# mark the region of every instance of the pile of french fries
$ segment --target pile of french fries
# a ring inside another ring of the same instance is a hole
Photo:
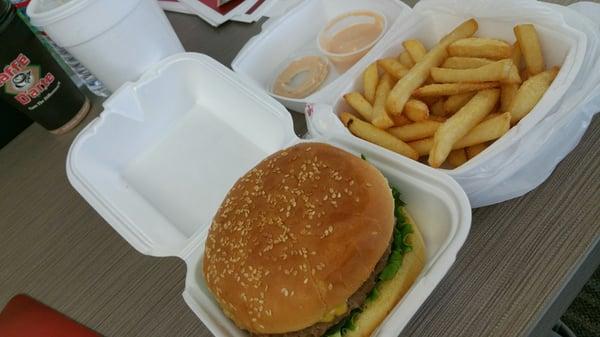
[[[531,111],[548,89],[559,71],[559,67],[546,68],[538,35],[532,23],[514,26],[516,42],[512,45],[505,41],[474,36],[478,28],[476,19],[470,19],[457,27],[428,51],[419,40],[408,40],[403,42],[404,51],[396,57],[380,59],[370,65],[363,73],[363,93],[355,92],[348,93],[343,97],[353,110],[339,114],[342,121],[354,135],[410,158],[424,162],[433,167],[457,168],[483,151],[493,142],[501,137]]]

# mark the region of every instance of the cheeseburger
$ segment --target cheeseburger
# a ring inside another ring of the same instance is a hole
[[[392,310],[420,273],[425,260],[424,243],[417,227],[406,214],[399,193],[389,185],[385,177],[367,161],[335,147],[319,143],[302,143],[271,155],[238,180],[229,192],[214,218],[206,243],[203,271],[208,287],[223,311],[237,326],[255,336],[274,337],[369,336]]]

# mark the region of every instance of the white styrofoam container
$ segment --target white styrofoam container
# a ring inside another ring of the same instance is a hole
[[[314,97],[320,92],[340,84],[340,76],[335,70],[333,66],[330,67],[330,74],[319,90],[305,98],[295,99],[277,95],[271,91],[273,81],[277,76],[280,70],[296,56],[308,53],[324,56],[319,50],[317,40],[318,34],[327,24],[331,20],[339,15],[356,10],[371,10],[384,14],[387,22],[387,30],[395,22],[404,18],[410,13],[410,8],[400,0],[380,0],[376,1],[362,0],[314,0],[301,2],[281,17],[268,20],[264,24],[261,33],[248,41],[231,64],[233,70],[241,75],[250,82],[270,94],[291,110],[303,113],[306,103],[315,102]],[[355,66],[349,69],[356,69]]]
[[[538,18],[529,16],[529,12],[520,16],[476,16],[479,26],[477,35],[503,39],[511,43],[515,41],[513,26],[526,22],[534,23],[540,38],[547,66],[560,65],[561,70],[546,93],[530,113],[505,135],[494,143],[479,155],[465,164],[453,170],[441,170],[447,172],[455,172],[459,174],[481,163],[488,162],[493,158],[495,153],[502,151],[516,142],[550,112],[568,90],[580,69],[585,55],[587,39],[585,35],[560,21],[548,21],[546,17]],[[392,27],[385,39],[368,55],[361,60],[356,67],[340,78],[340,85],[313,97],[315,103],[322,103],[314,114],[306,117],[310,126],[309,130],[314,137],[332,132],[342,133],[352,137],[349,131],[343,125],[339,119],[323,115],[332,112],[337,115],[351,109],[343,98],[344,93],[363,90],[362,72],[369,64],[378,59],[398,55],[403,49],[402,42],[413,37],[423,42],[427,48],[431,48],[441,38],[462,22],[474,16],[470,12],[454,13],[446,12],[443,7],[434,7],[414,11],[410,17]]]
[[[402,49],[402,41],[411,38],[419,38],[428,48],[463,21],[475,17],[480,25],[477,35],[501,38],[511,42],[515,41],[513,27],[520,23],[535,23],[540,37],[545,59],[548,66],[561,65],[561,70],[546,93],[530,113],[506,134],[473,159],[455,169],[438,169],[456,180],[466,192],[475,207],[496,203],[519,195],[504,193],[495,195],[492,199],[481,197],[480,191],[489,191],[491,186],[508,185],[514,190],[520,190],[518,183],[507,180],[505,173],[514,172],[514,168],[518,166],[514,154],[522,153],[531,140],[524,141],[525,137],[532,133],[544,118],[557,112],[570,89],[576,86],[575,79],[581,72],[588,50],[588,38],[585,33],[572,27],[563,16],[563,11],[569,11],[561,6],[554,6],[531,0],[512,0],[500,3],[492,0],[430,0],[417,4],[410,17],[395,24],[380,43],[352,69],[339,79],[339,85],[327,89],[312,97],[314,104],[307,104],[307,122],[310,135],[316,137],[337,133],[340,137],[354,137],[343,125],[337,117],[339,113],[350,108],[343,99],[343,94],[351,91],[362,90],[362,70],[377,59],[398,54]],[[528,184],[527,192],[536,186]]]
[[[205,285],[201,271],[204,243],[211,220],[226,193],[238,178],[271,153],[301,141],[294,133],[291,117],[282,105],[256,87],[246,85],[239,76],[207,56],[189,53],[169,57],[147,73],[138,82],[125,84],[104,105],[105,110],[79,134],[72,145],[67,160],[67,174],[72,185],[108,223],[141,253],[154,256],[178,256],[186,262],[187,270],[184,297],[189,306],[216,336],[246,336],[219,309]],[[407,159],[396,156],[361,140],[333,135],[314,141],[326,142],[356,154],[365,154],[370,162],[380,169],[390,182],[401,190],[409,211],[422,231],[426,245],[427,263],[421,275],[375,335],[388,337],[397,336],[448,271],[470,230],[471,210],[467,197],[458,184],[446,175]]]

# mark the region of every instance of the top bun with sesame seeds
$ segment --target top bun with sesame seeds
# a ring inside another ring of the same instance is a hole
[[[366,161],[338,148],[323,143],[301,143],[271,155],[238,180],[229,192],[214,218],[206,242],[203,270],[207,285],[225,314],[239,327],[254,334],[279,334],[298,331],[319,323],[330,313],[341,306],[370,278],[379,262],[389,249],[394,229],[394,201],[386,178],[374,167]]]

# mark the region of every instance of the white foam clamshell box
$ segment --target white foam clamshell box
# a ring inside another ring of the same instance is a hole
[[[246,336],[220,310],[207,289],[201,272],[204,243],[212,218],[225,195],[239,177],[271,153],[302,141],[294,133],[291,117],[286,109],[263,91],[244,83],[238,75],[207,56],[196,54],[181,54],[166,59],[135,83],[126,84],[104,103],[105,110],[80,133],[74,142],[67,158],[68,178],[77,191],[134,247],[143,254],[155,256],[178,256],[186,262],[188,269],[183,297],[205,325],[217,336]],[[428,262],[419,278],[376,333],[380,336],[397,336],[450,268],[469,231],[471,219],[471,209],[465,193],[450,177],[432,169],[424,169],[417,163],[370,146],[356,139],[333,136],[314,140],[325,142],[359,155],[364,153],[370,162],[381,170],[391,183],[401,190],[409,211],[422,230],[427,249]]]
[[[291,110],[299,112],[303,112],[306,104],[315,102],[315,97],[318,93],[333,87],[339,87],[341,77],[331,65],[329,75],[320,89],[308,97],[301,99],[296,99],[280,96],[271,92],[273,82],[277,75],[291,60],[308,54],[325,56],[318,51],[317,37],[322,28],[326,26],[329,21],[342,14],[356,10],[371,10],[384,15],[387,23],[387,30],[394,23],[410,15],[410,8],[400,0],[312,0],[302,1],[280,17],[272,18],[264,23],[260,34],[252,38],[244,47],[232,63],[232,68],[249,82],[267,92]]]
[[[598,4],[589,3],[572,7],[582,14],[566,7],[530,0],[422,0],[411,10],[405,10],[404,5],[398,5],[401,15],[374,48],[347,72],[306,99],[295,102],[274,96],[291,109],[297,111],[301,102],[307,102],[307,120],[310,136],[318,137],[335,133],[342,137],[353,137],[336,116],[343,111],[350,109],[342,97],[344,93],[362,90],[362,72],[371,63],[378,59],[397,55],[403,50],[402,41],[412,38],[420,39],[429,49],[462,21],[475,17],[480,25],[477,35],[515,41],[513,26],[522,23],[534,23],[539,34],[547,66],[560,65],[561,70],[544,97],[520,123],[474,159],[453,170],[439,169],[454,178],[466,192],[473,206],[478,207],[496,203],[519,196],[535,188],[547,178],[558,163],[577,143],[585,131],[593,114],[600,109],[599,93],[600,73],[600,36],[596,22],[600,22]],[[299,20],[307,17],[323,7],[322,1],[311,1],[280,19],[272,19],[262,33],[247,44],[232,64],[234,70],[268,92],[267,76],[273,76],[272,65],[265,61],[258,71],[258,60],[263,59],[277,46],[277,36],[283,34],[293,41],[289,28],[295,26],[291,19]],[[562,132],[555,126],[559,120],[569,127],[569,133]],[[596,23],[581,15],[589,15]],[[356,7],[347,6],[345,12]],[[356,1],[352,6],[360,6]]]

